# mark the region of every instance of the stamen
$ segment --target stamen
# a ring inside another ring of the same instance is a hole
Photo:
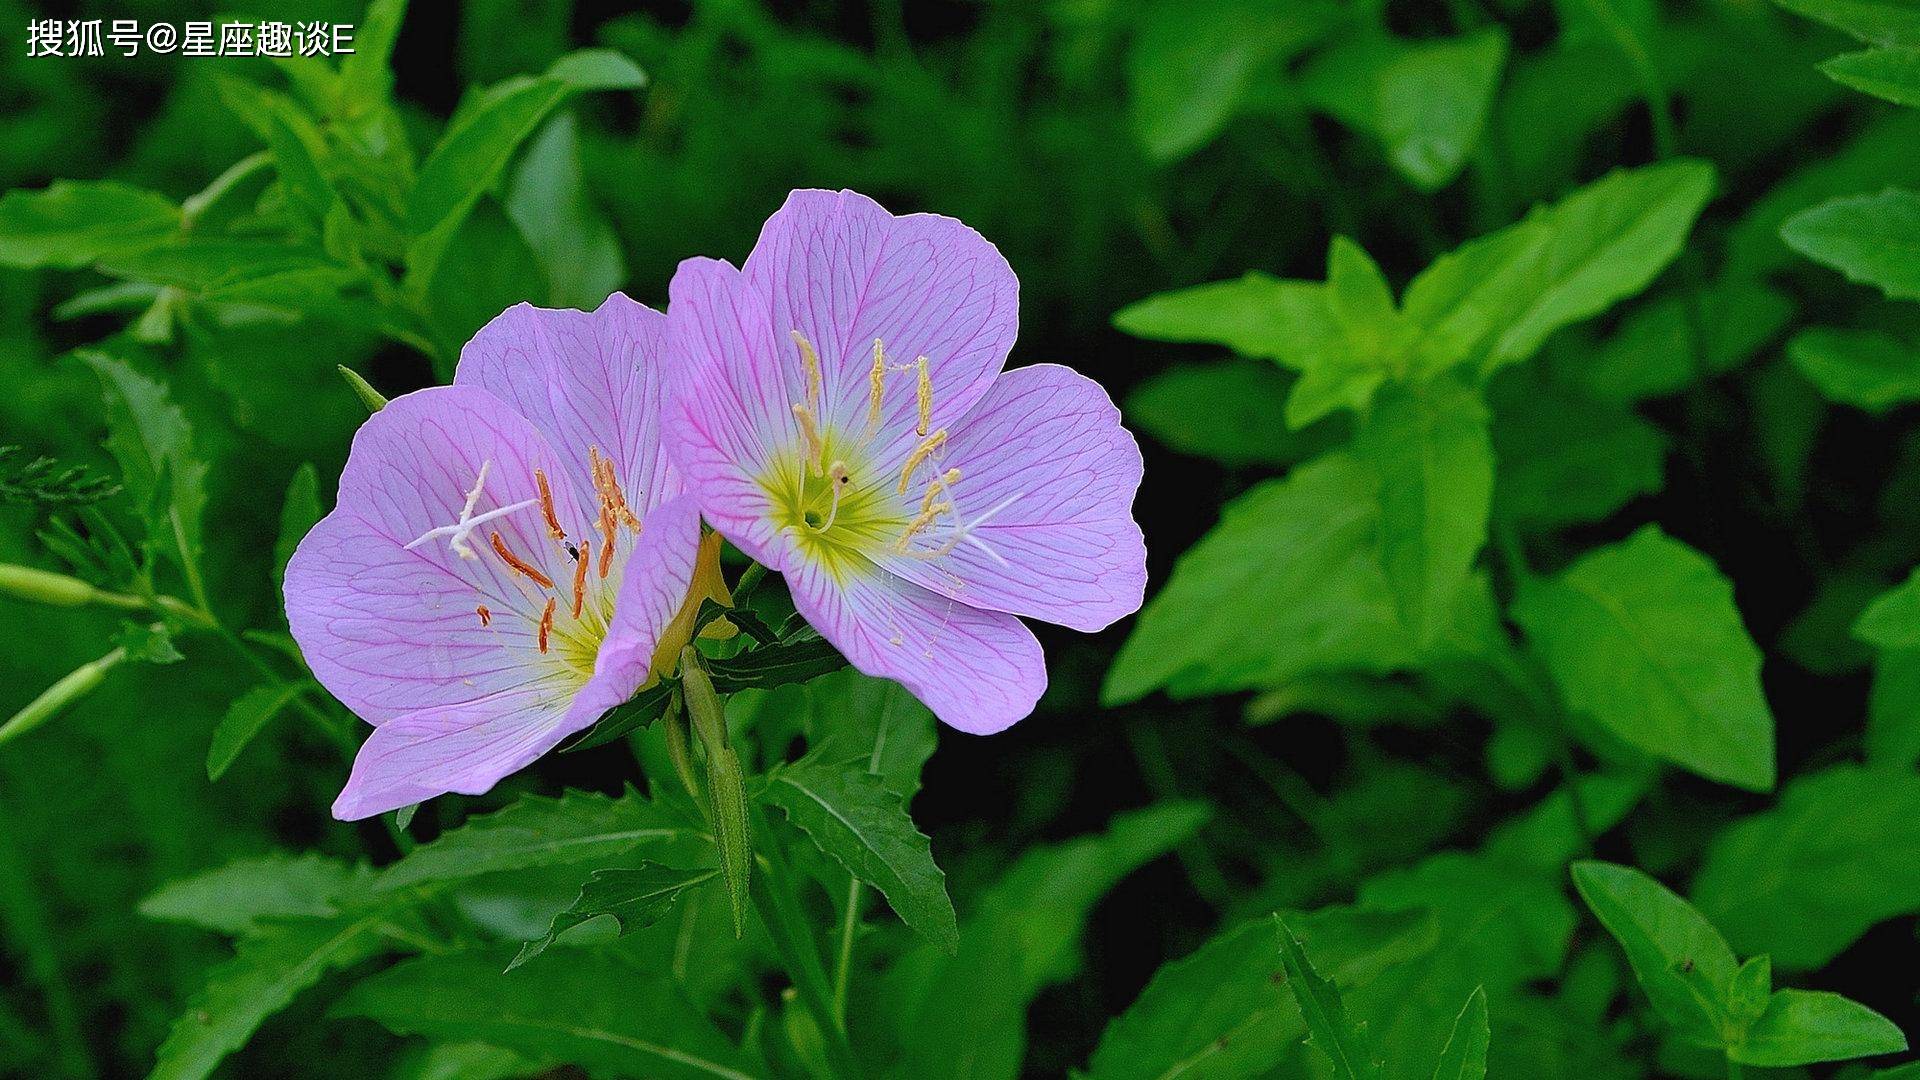
[[[543,610],[538,629],[538,648],[542,654],[549,652],[549,644],[557,602],[557,598],[549,597]]]
[[[932,389],[927,357],[922,356],[917,359],[918,378],[916,391],[918,414],[916,434],[923,437],[927,436],[930,425],[932,404]]]
[[[543,514],[550,536],[557,541],[565,541],[566,533],[557,520],[557,516],[548,480],[543,470],[535,468],[533,473]]]
[[[543,588],[552,588],[553,581],[538,568],[522,560],[508,549],[499,532],[495,531],[491,535],[491,545],[493,549],[509,567],[527,577]]]
[[[484,605],[480,605],[475,608],[475,612],[478,617],[483,628],[490,626],[491,618],[491,613],[489,608]]]
[[[947,430],[942,428],[929,435],[912,451],[904,464],[898,486],[897,493],[902,495],[906,493],[913,473],[920,464],[943,446],[947,436]]]
[[[949,501],[944,501],[925,508],[912,520],[908,523],[900,537],[896,540],[895,551],[904,554],[908,552],[909,543],[916,534],[934,522],[940,514],[953,511],[953,504]]]
[[[842,490],[850,484],[851,479],[845,461],[837,460],[829,467],[828,474],[832,482],[830,486],[831,501],[829,514],[823,523],[813,531],[824,532],[832,527],[837,517],[837,512],[840,505]]]
[[[814,412],[807,406],[795,403],[792,407],[793,414],[799,423],[808,448],[808,462],[813,470],[819,471],[824,465],[825,444],[820,432]]]
[[[869,406],[867,423],[870,431],[878,425],[880,419],[885,382],[886,368],[882,341],[877,337],[874,341],[873,360],[869,381]]]
[[[591,541],[583,539],[579,558],[575,565],[572,587],[572,601],[571,614],[574,619],[580,618],[583,607],[586,578],[592,552]]]
[[[950,468],[943,474],[930,481],[923,497],[919,512],[925,514],[933,504],[936,497],[940,492],[959,480],[962,474],[958,468]]]
[[[819,358],[813,346],[799,330],[795,329],[789,332],[799,349],[806,374],[806,403],[809,409],[817,413],[820,405],[823,377]]]
[[[590,468],[594,485],[603,505],[611,509],[617,520],[638,532],[641,527],[640,521],[632,512],[619,485],[611,458],[600,454],[595,446],[590,446]]]
[[[598,574],[603,581],[609,573],[615,548],[617,525],[613,509],[609,504],[603,502],[601,508],[599,526],[603,535],[603,545]]]

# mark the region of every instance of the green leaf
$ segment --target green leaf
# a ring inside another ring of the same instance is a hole
[[[1813,260],[1837,271],[1856,283],[1874,286],[1893,299],[1920,299],[1920,192],[1890,188],[1880,193],[1833,199],[1794,215],[1781,226],[1781,236],[1790,247]]]
[[[303,689],[300,683],[285,682],[253,687],[230,705],[213,734],[206,761],[207,776],[210,781],[218,781],[238,756],[260,731],[299,696]]]
[[[1749,959],[1740,965],[1728,987],[1727,1012],[1736,1025],[1750,1023],[1760,1018],[1766,1011],[1773,994],[1772,967],[1771,958],[1763,954]]]
[[[284,919],[324,919],[339,914],[335,901],[360,893],[373,876],[369,868],[314,854],[293,855],[275,853],[238,859],[215,869],[168,883],[140,902],[139,911],[144,917],[189,925],[233,936],[254,934]]]
[[[850,767],[801,762],[772,772],[761,797],[779,808],[827,854],[858,879],[878,889],[908,926],[950,951],[958,946],[957,919],[945,888],[945,875],[933,861],[929,839],[915,827],[898,792],[892,791],[880,777],[868,772],[864,760]]]
[[[717,692],[729,694],[748,689],[769,689],[792,683],[800,683],[847,667],[847,661],[830,642],[818,636],[763,645],[728,658],[711,660],[707,663]]]
[[[407,0],[370,0],[355,32],[354,51],[342,58],[340,68],[341,113],[350,118],[360,117],[388,103],[392,94],[393,74],[389,65],[407,8]]]
[[[1422,365],[1432,371],[1473,359],[1484,371],[1529,358],[1555,330],[1590,317],[1644,288],[1676,255],[1712,191],[1716,174],[1704,161],[1678,160],[1637,169],[1617,170],[1549,207],[1539,208],[1520,223],[1471,242],[1438,259],[1410,283],[1403,299],[1403,312],[1426,332],[1420,351]]]
[[[236,78],[224,78],[218,82],[222,101],[267,145],[289,202],[298,207],[309,224],[318,227],[339,202],[339,196],[325,172],[323,162],[328,156],[327,142],[316,121],[287,96]]]
[[[1628,409],[1588,398],[1530,376],[1512,386],[1517,392],[1496,397],[1491,437],[1498,466],[1495,472],[1494,511],[1501,519],[1527,529],[1549,529],[1604,520],[1641,495],[1657,492],[1664,486],[1668,440],[1663,432]]]
[[[1341,1080],[1364,1080],[1381,1077],[1381,1068],[1363,1022],[1350,1019],[1337,988],[1315,970],[1298,939],[1276,914],[1275,920],[1279,927],[1280,954],[1287,974],[1287,984],[1297,1003],[1310,1033],[1309,1043],[1321,1051],[1333,1064],[1333,1075]]]
[[[1149,602],[1107,676],[1101,697],[1108,704],[1125,703],[1163,686],[1178,697],[1282,683],[1313,671],[1353,669],[1386,672],[1411,659],[1391,588],[1376,555],[1379,533],[1378,483],[1371,469],[1350,455],[1335,452],[1295,470],[1289,477],[1257,486],[1225,507],[1219,524],[1177,560],[1169,583]]]
[[[1920,648],[1882,651],[1875,661],[1864,748],[1868,762],[1877,766],[1910,769],[1920,762]]]
[[[408,202],[407,219],[411,242],[407,253],[408,277],[423,282],[433,281],[442,255],[481,196],[492,189],[521,143],[531,136],[552,111],[575,93],[600,90],[635,90],[645,85],[645,75],[624,56],[607,50],[583,50],[559,59],[542,77],[512,79],[485,90],[476,104],[458,113],[439,142],[422,163]]]
[[[1725,278],[1757,280],[1781,270],[1801,264],[1781,236],[1781,225],[1795,214],[1833,198],[1894,187],[1920,187],[1920,161],[1910,151],[1915,139],[1920,137],[1920,112],[1893,111],[1864,126],[1857,136],[1835,149],[1812,158],[1753,203],[1728,236]]]
[[[612,868],[593,871],[571,906],[555,915],[544,937],[525,943],[507,967],[508,973],[541,955],[563,932],[599,916],[609,916],[617,922],[621,936],[654,924],[672,912],[681,892],[719,876],[717,869],[685,870],[648,863],[635,868]]]
[[[1743,626],[1728,582],[1705,556],[1648,525],[1625,541],[1586,555],[1556,578],[1526,580],[1511,613],[1553,674],[1571,708],[1589,716],[1629,744],[1709,778],[1753,790],[1769,790],[1775,782],[1773,719],[1759,683],[1761,655]]]
[[[1820,70],[1836,81],[1852,88],[1905,106],[1920,107],[1920,47],[1877,49],[1840,55],[1820,64]]]
[[[1854,406],[1877,415],[1897,405],[1920,399],[1920,350],[1888,333],[1875,330],[1847,330],[1815,327],[1800,331],[1788,343],[1787,355],[1795,367],[1829,400]]]
[[[1275,360],[1299,371],[1318,366],[1344,349],[1345,334],[1331,307],[1326,286],[1318,282],[1280,279],[1252,270],[1241,277],[1156,294],[1123,308],[1112,320],[1117,329],[1134,336],[1166,342],[1219,344],[1249,357]]]
[[[1866,607],[1852,627],[1854,636],[1881,649],[1907,649],[1920,648],[1920,568],[1916,568],[1902,584],[1881,594]]]
[[[1741,366],[1768,344],[1792,320],[1795,305],[1777,290],[1750,282],[1729,282],[1695,292],[1671,293],[1636,308],[1623,319],[1619,329],[1596,348],[1579,341],[1578,346],[1551,352],[1556,375],[1604,402],[1625,404],[1675,393],[1702,379]]]
[[[1920,46],[1920,14],[1908,0],[1774,0],[1780,7],[1799,15],[1822,22],[1868,43],[1886,46]]]
[[[508,181],[503,207],[547,272],[553,304],[592,310],[626,279],[626,265],[620,244],[603,212],[594,206],[587,193],[581,163],[578,124],[570,112],[553,116],[530,142]]]
[[[317,473],[311,463],[303,463],[293,474],[284,497],[279,519],[279,529],[275,545],[273,575],[276,587],[282,582],[286,565],[298,544],[323,515],[324,511],[319,501]]]
[[[1872,1009],[1832,992],[1785,989],[1775,993],[1764,1015],[1746,1031],[1743,1039],[1726,1050],[1729,1060],[1751,1065],[1786,1067],[1901,1052],[1909,1046],[1899,1027]]]
[[[1737,821],[1716,836],[1693,883],[1693,902],[1744,952],[1767,952],[1782,969],[1813,970],[1824,966],[1881,921],[1920,911],[1920,775],[1841,765],[1798,778],[1785,787],[1775,807]]]
[[[204,483],[208,465],[194,456],[190,424],[164,385],[137,372],[124,361],[101,352],[85,351],[78,354],[98,375],[102,385],[108,431],[106,445],[120,467],[126,490],[146,520],[149,540],[176,561],[194,593],[198,593],[202,517],[206,499]]]
[[[382,942],[376,930],[387,917],[381,911],[337,919],[302,920],[278,926],[242,940],[232,958],[210,969],[204,987],[191,999],[159,1049],[149,1080],[198,1080],[209,1075],[226,1056],[244,1045],[261,1024],[332,970],[348,967],[380,952]]]
[[[1302,92],[1310,103],[1379,140],[1394,168],[1424,191],[1438,190],[1456,177],[1481,139],[1507,54],[1506,34],[1489,28],[1448,39],[1408,41],[1385,37],[1360,37],[1321,53],[1302,73]]]
[[[400,1061],[387,1080],[520,1080],[552,1070],[538,1061],[512,1051],[475,1042],[440,1044],[422,1048]]]
[[[683,825],[663,809],[632,792],[617,798],[574,790],[555,800],[531,795],[502,810],[469,820],[468,824],[418,848],[382,871],[377,886],[386,891],[443,881],[458,880],[501,871],[565,865],[615,857],[645,846],[650,852],[683,850],[679,846],[692,841],[695,853],[703,848],[697,831]]]
[[[1434,1074],[1434,1080],[1485,1080],[1490,1036],[1485,988],[1477,987],[1464,1005],[1439,1059]]]
[[[81,268],[107,256],[129,252],[164,242],[179,229],[181,208],[161,195],[115,182],[58,181],[42,191],[14,190],[0,197],[0,265],[22,268]]]
[[[1738,967],[1734,954],[1715,928],[1696,910],[1657,881],[1634,868],[1588,860],[1574,864],[1571,874],[1576,888],[1593,913],[1620,944],[1656,1012],[1697,1046],[1722,1047],[1728,991]]]
[[[1332,421],[1299,431],[1278,427],[1272,420],[1297,382],[1291,375],[1272,364],[1250,359],[1235,359],[1217,363],[1173,365],[1134,388],[1126,397],[1122,411],[1130,428],[1147,433],[1167,447],[1183,453],[1211,458],[1230,466],[1289,466],[1314,457],[1343,440],[1346,425]]]
[[[687,1002],[668,977],[639,971],[614,958],[588,953],[568,957],[568,963],[533,965],[502,978],[503,955],[489,951],[414,958],[359,983],[334,1007],[335,1015],[373,1019],[397,1033],[422,1035],[437,1039],[484,1042],[539,1059],[576,1063],[596,1073],[646,1077],[751,1080],[741,1054],[704,1014]]]
[[[887,788],[908,801],[919,790],[921,771],[937,745],[933,713],[899,683],[868,676],[849,668],[810,681],[798,690],[807,699],[802,711],[809,748],[801,763],[844,767],[856,765],[881,777]]]
[[[1479,392],[1447,377],[1383,394],[1357,433],[1354,452],[1380,474],[1380,546],[1384,571],[1395,592],[1402,619],[1419,648],[1431,648],[1449,626],[1458,595],[1486,538],[1494,480],[1494,455],[1488,432],[1489,416]]]

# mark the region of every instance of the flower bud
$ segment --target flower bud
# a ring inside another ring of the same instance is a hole
[[[694,731],[706,753],[708,809],[733,914],[737,938],[744,934],[753,853],[743,770],[728,741],[724,710],[696,650],[690,646],[682,650],[680,666],[684,703]]]
[[[110,670],[125,659],[125,650],[117,648],[100,658],[83,665],[54,683],[0,727],[1,745],[42,725],[97,688]]]
[[[66,575],[24,566],[0,563],[0,592],[24,600],[60,607],[78,607],[94,602],[99,592],[94,586],[80,579]]]
[[[367,380],[356,372],[344,365],[337,365],[337,370],[366,408],[370,414],[378,412],[388,403],[388,399],[371,386]]]

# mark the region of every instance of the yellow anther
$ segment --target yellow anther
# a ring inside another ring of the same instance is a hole
[[[958,481],[961,477],[961,470],[957,468],[950,468],[943,474],[930,481],[924,494],[919,513],[925,514],[933,504],[935,499],[939,493]]]
[[[953,503],[944,501],[925,508],[912,520],[908,523],[895,544],[895,550],[899,553],[907,553],[910,541],[919,532],[935,521],[939,515],[953,510]]]
[[[923,437],[927,436],[930,425],[932,405],[932,390],[927,357],[921,356],[916,360],[918,377],[916,390],[918,414],[917,434]]]
[[[807,445],[807,462],[813,471],[822,470],[824,463],[825,445],[819,429],[815,414],[809,407],[797,403],[792,406],[792,412],[798,422]]]
[[[886,372],[886,368],[882,340],[876,337],[873,349],[873,363],[870,373],[868,423],[870,429],[876,427],[880,420]]]
[[[798,347],[806,374],[806,403],[809,409],[817,412],[820,405],[823,378],[820,360],[813,346],[805,336],[796,329],[789,332]]]
[[[832,481],[830,491],[830,509],[827,518],[813,531],[824,532],[832,527],[837,517],[842,492],[851,482],[850,474],[844,461],[836,459],[827,470],[827,474]]]
[[[904,463],[898,486],[897,493],[904,495],[908,489],[913,472],[924,461],[943,446],[947,436],[947,430],[942,428],[927,436],[910,454]]]

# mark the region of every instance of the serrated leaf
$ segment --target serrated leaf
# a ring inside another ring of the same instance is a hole
[[[229,1054],[244,1045],[262,1023],[331,971],[360,962],[380,951],[380,939],[376,931],[387,916],[376,911],[336,920],[303,920],[268,929],[241,941],[233,957],[210,970],[203,989],[190,1001],[159,1050],[150,1080],[201,1080]]]
[[[1287,984],[1297,1003],[1310,1033],[1309,1044],[1320,1050],[1333,1064],[1333,1075],[1341,1080],[1368,1080],[1381,1076],[1381,1069],[1364,1024],[1349,1018],[1339,993],[1332,983],[1317,972],[1306,955],[1297,937],[1275,916],[1279,929],[1280,954],[1288,977]]]
[[[191,585],[198,583],[207,465],[193,454],[191,426],[163,384],[139,373],[123,361],[95,350],[78,354],[97,373],[102,384],[108,430],[107,447],[119,465],[127,492],[145,516],[150,541],[174,560]]]
[[[1788,245],[1807,257],[1841,273],[1856,283],[1873,286],[1894,299],[1920,299],[1920,192],[1890,188],[1878,194],[1836,198],[1796,214],[1781,226],[1781,235]]]
[[[1727,993],[1739,964],[1722,936],[1698,911],[1657,881],[1634,868],[1592,861],[1573,864],[1572,877],[1577,890],[1592,912],[1620,944],[1656,1012],[1697,1046],[1720,1047],[1725,1029]]]
[[[945,875],[933,861],[929,839],[916,828],[899,794],[866,769],[866,761],[847,766],[802,762],[776,770],[769,777],[761,797],[781,809],[822,850],[856,878],[879,890],[908,926],[950,951],[958,945],[957,920],[945,887]]]
[[[1920,348],[1878,330],[1847,330],[1816,327],[1802,330],[1788,342],[1787,355],[1793,364],[1827,399],[1877,414],[1883,413],[1896,405],[1920,399]]]
[[[210,781],[218,781],[238,756],[269,722],[294,701],[302,691],[301,683],[286,682],[254,687],[230,704],[213,734],[206,760],[207,775]]]
[[[0,197],[0,265],[23,268],[54,267],[74,270],[108,256],[162,243],[179,229],[181,208],[161,195],[116,182],[59,181],[40,191],[14,190]]]
[[[1775,992],[1765,1012],[1726,1053],[1730,1060],[1757,1066],[1786,1067],[1858,1058],[1905,1051],[1909,1044],[1897,1025],[1868,1007],[1831,992],[1787,989]]]
[[[1556,578],[1525,581],[1511,613],[1555,677],[1570,707],[1590,717],[1631,745],[1707,777],[1753,790],[1769,790],[1774,784],[1773,719],[1759,681],[1761,655],[1742,624],[1728,581],[1706,557],[1648,525],[1623,542],[1588,554]]]
[[[1484,1080],[1487,1072],[1487,1060],[1490,1038],[1485,988],[1477,987],[1464,1005],[1438,1061],[1433,1080]]]
[[[594,870],[571,905],[554,916],[545,936],[524,944],[506,968],[509,972],[538,957],[565,931],[597,917],[608,916],[616,921],[621,936],[652,925],[672,912],[681,892],[719,876],[717,869],[685,870],[652,864],[637,867]]]
[[[311,853],[300,855],[274,853],[238,859],[212,870],[166,884],[142,901],[138,910],[144,917],[186,924],[233,936],[252,934],[281,920],[327,918],[339,913],[336,901],[359,894],[373,877],[368,867]]]
[[[673,845],[700,841],[699,831],[687,827],[662,808],[631,792],[618,798],[576,791],[556,799],[528,796],[502,810],[474,819],[383,869],[376,884],[380,890],[394,890],[435,882],[463,879],[494,872],[570,864],[614,857],[644,846],[672,851]]]
[[[647,1077],[752,1080],[741,1054],[705,1015],[688,1003],[668,977],[637,972],[630,964],[590,953],[569,957],[567,964],[533,965],[502,978],[505,956],[492,952],[468,952],[412,959],[357,984],[334,1008],[335,1015],[370,1018],[398,1033],[491,1044],[539,1059],[579,1064],[596,1073]]]

